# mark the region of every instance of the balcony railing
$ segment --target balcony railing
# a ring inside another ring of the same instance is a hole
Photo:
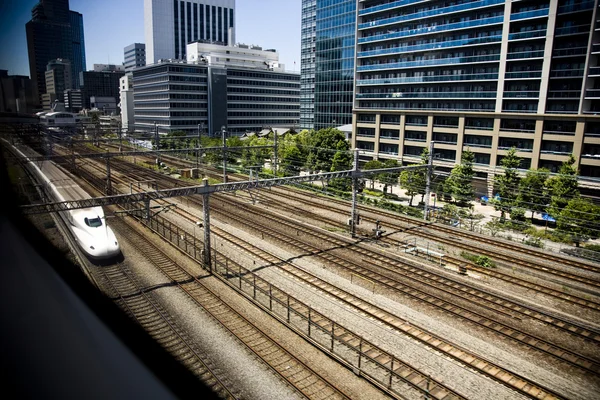
[[[532,152],[532,148],[521,148],[513,146],[500,146],[499,144],[498,149],[499,150],[509,150],[514,147],[515,147],[516,150],[520,152]]]
[[[504,92],[503,93],[503,97],[506,98],[538,98],[539,96],[539,91],[506,91]]]
[[[509,36],[509,40],[513,40],[529,38],[544,37],[546,36],[546,29],[542,30],[530,31],[522,32],[510,33]]]
[[[390,32],[386,34],[372,35],[373,36],[362,37],[358,39],[358,44],[373,42],[381,40],[386,40],[430,33],[436,33],[471,27],[475,27],[503,23],[503,16],[498,17],[493,17],[455,23],[405,30],[398,32]]]
[[[471,81],[498,80],[498,73],[491,73],[487,74],[473,74],[451,75],[436,75],[412,77],[393,78],[375,79],[367,79],[357,80],[357,86],[359,86],[389,84],[416,83],[441,82],[454,81]]]
[[[455,40],[451,41],[437,42],[423,44],[410,46],[398,47],[360,52],[356,53],[358,58],[364,57],[385,55],[388,54],[397,54],[423,50],[435,50],[444,48],[459,47],[480,44],[486,44],[500,42],[502,38],[501,34],[482,38],[474,38]],[[543,50],[542,55],[543,57]]]
[[[512,79],[531,78],[540,78],[541,76],[541,71],[528,71],[526,72],[522,71],[519,71],[515,72],[506,72],[505,75],[505,79]]]
[[[406,21],[410,20],[427,18],[438,15],[444,15],[453,12],[466,10],[470,10],[482,7],[499,4],[503,4],[506,0],[485,0],[481,1],[478,1],[452,6],[440,8],[409,14],[363,23],[358,25],[359,30],[376,27],[384,25]],[[365,11],[364,9],[358,12],[361,16],[365,14],[360,12]],[[402,3],[405,5],[412,3],[407,1]],[[366,10],[370,10],[378,7],[373,7]]]
[[[463,145],[463,147],[471,147],[486,148],[490,148],[492,147],[491,143],[489,144],[474,143],[468,142],[464,142]]]
[[[545,9],[540,9],[511,14],[510,19],[512,21],[520,20],[530,18],[539,17],[543,17],[548,16],[549,10],[549,8],[543,8]]]
[[[599,75],[600,77],[600,67],[590,67],[589,70],[589,76]]]
[[[540,51],[530,51],[518,52],[508,53],[507,55],[507,59],[515,59],[536,58],[540,58],[544,56],[544,51],[542,50],[538,50]]]
[[[552,90],[548,92],[548,98],[564,98],[579,99],[581,95],[581,91],[579,90],[566,90],[554,91]]]
[[[557,12],[557,14],[561,14],[570,12],[586,10],[589,10],[593,9],[595,1],[591,0],[593,1],[583,1],[579,3],[567,5],[559,6]]]
[[[585,92],[585,98],[600,98],[600,89],[587,89]]]
[[[379,70],[394,69],[429,66],[453,64],[464,64],[476,62],[482,62],[497,61],[501,58],[499,54],[492,54],[494,55],[476,56],[455,57],[449,58],[445,58],[425,60],[411,61],[391,63],[386,63],[370,65],[364,65],[356,67],[358,72]]]
[[[555,35],[558,36],[564,35],[581,34],[585,33],[588,34],[590,29],[589,25],[585,24],[587,25],[583,25],[564,27],[560,27],[555,29]]]
[[[395,1],[385,4],[366,8],[358,11],[360,16],[379,11],[395,8],[401,6],[405,6],[423,1],[421,0],[399,0]]]
[[[551,70],[550,73],[550,77],[583,77],[584,70],[582,69],[566,69],[564,70]]]
[[[387,99],[410,98],[496,98],[496,91],[491,91],[487,92],[481,91],[474,91],[472,92],[413,92],[381,93],[357,93],[355,98],[362,99]]]
[[[586,55],[587,53],[587,48],[585,47],[579,47],[577,48],[555,49],[552,54],[552,55],[557,57],[564,56],[573,56]],[[599,50],[597,51],[600,51],[600,47]]]

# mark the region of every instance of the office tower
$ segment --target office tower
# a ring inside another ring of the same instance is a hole
[[[55,59],[67,59],[71,61],[72,69],[72,87],[77,87],[77,76],[85,67],[85,46],[83,32],[83,20],[81,14],[69,10],[69,0],[41,0],[32,10],[32,18],[26,25],[28,52],[31,78],[37,90],[38,99],[46,92],[45,81],[46,66],[49,61]]]
[[[352,123],[352,115],[356,8],[356,0],[335,0],[331,1],[317,0],[303,0],[302,4],[301,63],[301,128],[306,129],[316,129]]]
[[[33,83],[29,77],[18,75],[8,75],[8,70],[0,70],[0,112],[17,113],[32,113],[39,103]]]
[[[62,103],[64,99],[64,94],[65,90],[72,89],[72,70],[70,60],[56,59],[49,62],[46,69],[45,75],[46,93],[42,94],[42,101],[43,111],[50,111],[57,100]]]
[[[151,65],[161,59],[186,59],[186,45],[191,42],[199,40],[227,45],[235,43],[235,0],[144,0],[144,23],[147,57],[146,62]]]
[[[314,129],[314,107],[315,69],[316,45],[315,47],[316,33],[316,6],[317,0],[302,0],[301,27],[301,94],[300,105],[301,109],[300,124],[300,129]]]
[[[84,108],[89,109],[93,107],[93,103],[107,103],[106,98],[112,98],[111,104],[114,103],[114,111],[119,114],[120,110],[117,107],[118,100],[120,97],[120,78],[125,75],[124,71],[106,71],[102,72],[92,71],[82,71],[80,74],[80,86],[82,93]]]
[[[136,43],[129,45],[124,48],[124,66],[127,73],[131,72],[135,68],[147,65],[146,64],[146,48],[145,44],[141,43]]]
[[[300,74],[286,71],[284,67],[278,60],[278,53],[274,50],[263,50],[259,47],[240,44],[232,46],[196,42],[188,45],[187,51],[188,61],[166,61],[134,69],[133,74],[135,129],[153,131],[155,122],[161,134],[179,130],[195,134],[200,128],[204,134],[214,135],[224,124],[230,134],[240,136],[247,131],[258,132],[264,128],[271,127],[293,128],[298,126],[300,113]]]
[[[122,77],[120,79],[120,85],[119,89],[120,93],[120,99],[118,107],[121,109],[121,116],[122,128],[126,131],[135,131],[133,92],[133,77],[132,73],[127,73]]]
[[[479,177],[491,184],[497,166],[511,147],[516,147],[518,156],[522,158],[521,168],[548,168],[555,173],[571,152],[577,158],[581,176],[600,177],[599,143],[600,120],[596,115],[600,110],[600,76],[599,56],[600,36],[593,15],[598,15],[598,3],[593,1],[539,0],[524,1],[480,0],[450,2],[442,1],[398,1],[366,0],[358,2],[358,7],[353,145],[368,152],[366,158],[394,158],[406,164],[417,162],[422,151],[433,140],[440,165],[449,169],[461,160],[462,152],[468,148],[475,153],[475,167]]]

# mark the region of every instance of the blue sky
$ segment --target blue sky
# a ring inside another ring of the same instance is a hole
[[[120,64],[123,60],[123,47],[136,42],[144,43],[143,0],[70,0],[70,9],[83,14],[85,36],[87,69],[92,69],[94,64]],[[300,71],[301,0],[236,0],[236,38],[238,42],[260,45],[264,48],[275,48],[279,53],[281,62],[285,64],[288,70]],[[25,25],[31,18],[31,9],[39,0],[0,0],[0,69],[8,69],[10,75],[29,75],[29,69],[26,40]]]

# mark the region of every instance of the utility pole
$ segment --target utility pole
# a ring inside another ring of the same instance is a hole
[[[278,162],[278,136],[276,131],[273,131],[274,135],[274,149],[273,166],[273,170],[274,176],[277,176]]]
[[[160,150],[159,136],[157,123],[155,122],[154,121],[155,147],[157,151]],[[157,156],[157,166],[160,167],[161,160],[160,158],[160,154],[158,151]]]
[[[106,194],[110,196],[112,193],[111,181],[110,161],[110,157],[107,153],[106,160],[107,175],[106,190]],[[108,149],[107,152],[108,154]]]
[[[222,136],[223,156],[223,183],[227,183],[227,161],[226,140],[226,128],[224,124],[221,128],[222,132]]]
[[[118,129],[119,147],[119,152],[122,152],[122,125],[120,121],[118,123]]]
[[[353,165],[352,172],[353,170],[352,177],[352,195],[351,218],[351,237],[354,238],[356,237],[356,223],[357,219],[356,206],[357,199],[358,181],[357,175],[358,169],[358,158],[359,150],[357,147],[354,151],[354,156]]]
[[[199,156],[201,144],[201,133],[203,129],[204,124],[202,123],[200,124],[198,124],[198,134],[196,154],[196,169],[200,168],[199,167]]]
[[[209,196],[208,192],[202,195],[203,211],[203,216],[204,238],[203,261],[205,266],[211,274],[212,273],[211,256],[210,233],[210,226],[209,203]],[[208,188],[208,178],[203,178],[203,186]]]
[[[427,171],[426,184],[425,200],[424,211],[424,220],[426,221],[428,220],[429,204],[431,177],[433,169],[434,145],[434,141],[431,141],[429,151],[429,159]]]

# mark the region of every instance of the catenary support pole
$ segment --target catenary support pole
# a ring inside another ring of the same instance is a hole
[[[350,225],[351,229],[351,237],[354,238],[356,237],[356,216],[357,218],[356,209],[358,182],[357,174],[358,168],[358,156],[359,152],[358,148],[354,149],[354,153],[352,181],[352,196],[351,217],[351,221]]]
[[[106,167],[107,173],[106,190],[106,194],[110,196],[112,193],[111,178],[110,161],[110,157],[106,157]]]
[[[226,140],[226,130],[225,126],[222,126],[222,136],[223,156],[223,183],[227,183],[227,161]]]
[[[424,213],[424,220],[429,220],[429,201],[430,193],[431,177],[433,170],[434,145],[434,141],[431,141],[429,151],[429,159],[427,171],[426,184],[425,198]]]
[[[203,216],[204,238],[203,261],[206,267],[210,273],[212,273],[211,256],[210,233],[210,226],[209,203],[209,194],[205,194],[202,196],[203,210]],[[203,184],[206,188],[208,185],[208,178],[203,178]]]
[[[276,131],[273,131],[274,135],[274,147],[273,166],[273,173],[276,177],[277,176],[278,162],[278,135]]]

